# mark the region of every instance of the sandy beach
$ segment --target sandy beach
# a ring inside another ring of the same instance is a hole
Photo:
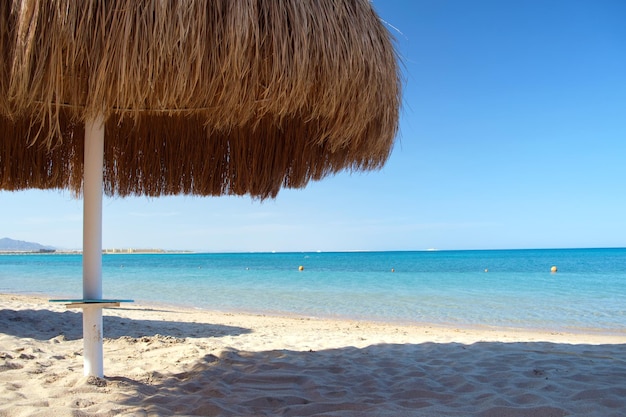
[[[43,297],[0,293],[0,416],[318,416],[623,416],[626,412],[626,334],[571,334],[500,329],[450,328],[431,326],[224,313],[150,305],[132,304],[104,311],[105,343],[105,379],[83,377],[81,313],[49,302]]]

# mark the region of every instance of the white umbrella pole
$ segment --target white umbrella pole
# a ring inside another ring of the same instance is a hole
[[[98,117],[92,120],[87,120],[85,124],[85,139],[83,196],[84,200],[83,223],[83,299],[102,299],[102,210],[103,176],[104,132],[104,117]],[[102,307],[96,305],[83,307],[84,370],[84,375],[89,376],[103,377],[103,350]]]

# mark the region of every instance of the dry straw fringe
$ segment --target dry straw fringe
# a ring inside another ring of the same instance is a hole
[[[282,187],[303,187],[307,182],[344,169],[367,170],[380,168],[387,159],[397,131],[400,96],[400,79],[396,53],[390,35],[367,0],[248,0],[176,1],[16,0],[0,3],[0,136],[0,189],[61,188],[81,192],[84,122],[102,113],[105,117],[105,192],[110,195],[144,195],[195,194],[199,195],[248,194],[259,198],[274,197]]]

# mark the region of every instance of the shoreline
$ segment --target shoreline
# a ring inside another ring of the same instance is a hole
[[[117,309],[148,310],[155,308],[166,309],[183,313],[202,313],[212,316],[233,315],[251,317],[267,317],[268,319],[311,320],[337,322],[355,322],[383,326],[396,326],[423,329],[439,329],[443,331],[456,330],[488,334],[500,332],[531,336],[542,335],[546,341],[552,341],[551,335],[567,335],[571,341],[583,337],[587,337],[602,342],[614,340],[626,342],[626,329],[584,328],[557,328],[553,329],[533,327],[498,326],[489,324],[473,323],[445,323],[421,321],[381,319],[362,317],[320,315],[322,316],[307,315],[285,311],[226,309],[221,310],[195,306],[188,304],[159,301],[137,300],[135,302],[124,304]],[[47,302],[51,298],[76,298],[69,295],[52,295],[39,291],[34,291],[29,293],[21,292],[12,293],[0,292],[0,301],[6,296],[25,297],[32,297],[44,309],[55,304]],[[104,315],[108,311],[112,311],[116,309],[104,309]],[[563,339],[554,339],[559,342]]]
[[[626,337],[605,335],[414,325],[209,311],[154,304],[128,304],[118,308],[104,310],[104,379],[83,377],[82,313],[51,303],[44,296],[0,293],[0,413],[2,417],[100,415],[139,416],[174,415],[247,416],[265,415],[358,417],[363,416],[524,416],[537,417],[575,415],[619,416],[626,407]]]
[[[375,326],[412,328],[422,330],[433,329],[446,333],[450,331],[458,332],[463,331],[477,335],[509,334],[518,335],[512,339],[520,341],[525,337],[535,340],[539,335],[546,341],[562,342],[566,340],[578,340],[582,338],[586,340],[596,340],[600,343],[626,343],[626,329],[584,328],[564,328],[552,329],[527,327],[498,326],[486,324],[464,323],[445,323],[397,320],[389,320],[355,317],[333,316],[313,316],[283,311],[263,311],[231,309],[218,310],[184,304],[141,300],[130,303],[126,303],[117,308],[105,309],[103,315],[119,310],[138,310],[164,309],[183,314],[204,314],[211,318],[239,316],[243,318],[258,317],[264,317],[270,320],[310,320],[323,322],[350,323],[364,323]],[[69,296],[57,295],[53,296],[45,292],[28,292],[10,293],[0,292],[0,303],[5,297],[12,296],[31,301],[38,304],[40,309],[47,309],[55,305],[49,299],[58,298],[76,298]],[[56,305],[64,309],[63,304]]]
[[[222,311],[164,303],[135,302],[122,304],[119,308],[103,309],[105,339],[107,338],[106,329],[106,317],[122,317],[142,319],[149,317],[151,313],[156,312],[156,316],[174,316],[184,322],[186,317],[191,317],[194,322],[210,322],[223,325],[250,323],[254,326],[263,327],[277,325],[284,327],[300,325],[307,322],[320,330],[344,328],[360,328],[375,329],[382,334],[389,331],[402,332],[406,337],[394,338],[395,342],[403,343],[450,342],[468,344],[480,342],[540,342],[596,345],[601,344],[626,344],[626,334],[618,332],[605,332],[603,328],[577,332],[489,326],[485,325],[445,325],[433,323],[413,323],[340,318],[314,317],[288,313],[278,314],[238,311]],[[0,293],[0,308],[4,308],[8,305],[15,304],[20,309],[26,308],[54,312],[69,312],[80,315],[80,309],[66,309],[63,304],[49,303],[49,297],[43,294],[24,294]]]

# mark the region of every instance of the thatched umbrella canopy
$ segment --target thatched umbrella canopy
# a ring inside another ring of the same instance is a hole
[[[281,187],[297,188],[341,170],[368,170],[380,168],[388,157],[397,131],[400,96],[399,68],[390,36],[368,0],[15,0],[0,2],[0,190],[43,189],[68,189],[84,197],[83,280],[83,311],[85,374],[102,376],[102,324],[101,239],[102,193],[113,196],[194,194],[199,195],[249,195],[259,198],[275,197]]]
[[[110,196],[191,194],[198,195],[249,195],[262,198],[275,197],[281,187],[297,188],[341,170],[368,170],[380,168],[389,155],[397,129],[400,94],[399,71],[391,37],[367,0],[270,0],[152,1],[138,0],[100,1],[96,0],[60,1],[17,0],[0,4],[0,136],[0,189],[69,189],[80,194],[83,182],[84,121],[103,115],[105,121],[104,192]]]

